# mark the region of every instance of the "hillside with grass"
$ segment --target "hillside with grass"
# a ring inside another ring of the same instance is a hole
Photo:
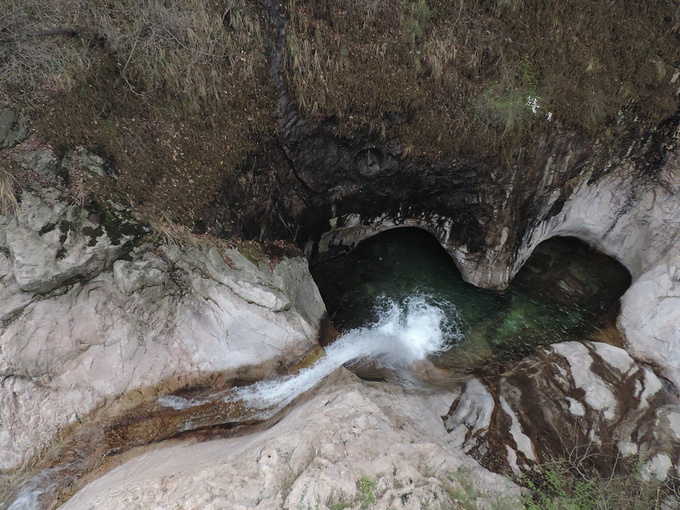
[[[285,145],[277,118],[281,94],[308,124],[332,122],[337,136],[348,140],[368,134],[374,139],[398,141],[403,158],[422,158],[433,163],[444,158],[492,159],[497,170],[543,158],[542,148],[554,137],[564,133],[595,146],[609,158],[674,114],[677,108],[680,8],[675,1],[622,2],[486,0],[448,2],[435,0],[333,0],[326,2],[291,0],[281,4],[282,30],[271,17],[270,3],[251,0],[205,1],[161,0],[94,2],[87,0],[1,0],[0,7],[0,99],[31,120],[36,142],[62,152],[83,145],[107,160],[119,177],[115,189],[144,211],[193,227],[222,188],[237,190],[224,205],[236,219],[250,207],[245,195],[258,195],[263,202],[276,192],[265,175],[255,179],[247,164],[270,143]],[[272,56],[277,38],[283,40],[283,69]],[[14,154],[3,150],[3,168],[12,172]],[[275,76],[282,77],[285,90],[276,92]]]

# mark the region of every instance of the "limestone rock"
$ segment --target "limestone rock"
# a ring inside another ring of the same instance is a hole
[[[0,149],[12,147],[25,140],[28,134],[28,120],[24,117],[7,108],[0,108]]]
[[[490,473],[460,452],[444,429],[438,414],[446,408],[447,396],[430,394],[410,394],[390,385],[363,383],[340,368],[310,400],[296,407],[279,423],[268,430],[240,437],[195,444],[180,444],[145,453],[113,470],[86,486],[63,506],[64,510],[95,507],[102,510],[126,508],[133,504],[145,508],[198,508],[273,509],[277,508],[326,509],[342,504],[349,509],[418,509],[422,508],[461,509],[466,490],[478,494],[475,508],[517,508],[520,490],[502,476]]]
[[[87,179],[94,179],[98,177],[117,177],[115,173],[111,171],[102,157],[90,151],[83,147],[79,147],[66,153],[61,163],[65,170],[71,174],[78,174]]]
[[[110,234],[87,210],[79,210],[67,206],[55,189],[44,193],[25,193],[17,219],[0,224],[0,240],[6,235],[8,250],[0,255],[0,469],[10,474],[51,443],[57,435],[95,410],[123,404],[138,392],[172,391],[194,382],[205,374],[221,374],[225,377],[261,377],[279,367],[294,363],[314,347],[323,306],[317,293],[304,294],[314,285],[304,260],[288,262],[277,272],[267,267],[260,268],[233,252],[228,253],[241,267],[233,270],[220,253],[173,247],[138,246],[120,259],[127,236]]]
[[[35,172],[41,178],[48,182],[58,182],[60,179],[58,174],[59,166],[59,161],[52,150],[48,149],[39,149],[24,153],[20,153],[17,158],[21,166],[26,169]]]
[[[486,386],[474,378],[468,383],[445,417],[445,425],[463,448],[496,470],[510,468],[517,474],[535,464],[554,458],[569,458],[587,454],[594,458],[619,459],[619,467],[631,469],[639,463],[643,466],[642,477],[664,479],[670,474],[676,475],[680,456],[680,403],[671,386],[655,375],[653,371],[635,362],[625,350],[602,343],[565,342],[541,349],[518,363]]]
[[[248,302],[267,308],[278,311],[288,308],[290,304],[289,300],[269,274],[261,269],[235,249],[226,250],[225,255],[233,267],[226,263],[220,254],[213,247],[208,254],[208,259],[204,265],[207,272],[217,281],[227,286],[235,293]]]
[[[79,210],[61,200],[58,192],[54,190],[44,196],[31,192],[26,192],[22,195],[21,206],[14,221],[7,228],[5,233],[13,265],[14,277],[21,290],[42,293],[49,292],[69,280],[76,278],[91,278],[107,267],[122,253],[125,243],[132,238],[124,237],[115,243],[111,240],[105,227],[91,220],[86,209]]]
[[[660,372],[680,389],[680,256],[673,261],[657,266],[641,275],[622,298],[622,307],[619,324],[625,333],[629,352],[638,359],[646,360],[659,368]]]

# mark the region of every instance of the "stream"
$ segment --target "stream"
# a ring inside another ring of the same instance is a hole
[[[360,244],[353,252],[318,264],[311,269],[332,318],[341,335],[324,349],[326,354],[294,374],[241,386],[202,392],[200,396],[164,395],[102,425],[96,422],[76,430],[21,482],[9,510],[26,510],[40,507],[51,508],[68,499],[84,475],[101,471],[110,457],[147,444],[202,431],[215,431],[222,434],[259,425],[272,426],[292,404],[340,366],[354,369],[362,377],[385,378],[386,373],[403,386],[427,384],[412,367],[421,363],[443,373],[462,374],[478,371],[491,363],[519,360],[539,346],[573,339],[620,342],[615,323],[621,296],[630,283],[630,276],[620,264],[573,239],[553,239],[539,245],[506,292],[489,292],[465,283],[450,257],[429,233],[416,229],[403,228],[382,233]]]

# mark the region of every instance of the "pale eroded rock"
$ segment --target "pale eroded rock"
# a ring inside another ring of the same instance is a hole
[[[42,196],[31,192],[23,193],[20,209],[15,219],[6,229],[6,239],[12,261],[14,276],[19,287],[25,291],[45,293],[74,278],[91,278],[107,267],[122,253],[124,245],[130,238],[126,237],[113,243],[102,225],[94,223],[89,219],[88,211],[68,205],[60,199],[60,195],[55,189]]]
[[[308,510],[325,509],[341,503],[354,510],[368,507],[378,509],[463,509],[461,498],[467,487],[478,494],[477,508],[517,508],[520,490],[502,476],[490,473],[459,451],[451,437],[445,431],[439,415],[446,408],[447,396],[423,394],[410,395],[390,385],[362,383],[341,368],[326,383],[311,400],[296,407],[279,423],[268,430],[251,435],[199,444],[182,444],[147,453],[124,464],[86,486],[62,507],[66,510],[95,507],[102,510],[120,509],[135,505],[145,508],[211,508],[256,509],[296,508]]]
[[[495,469],[509,467],[516,473],[553,458],[576,458],[587,455],[618,460],[619,467],[632,469],[639,462],[646,467],[642,474],[647,478],[663,479],[672,467],[677,470],[680,456],[680,405],[674,391],[648,368],[638,364],[622,349],[605,344],[567,342],[540,349],[496,378],[487,381],[488,387],[476,379],[469,381],[445,417],[445,425],[464,449]],[[461,427],[468,429],[465,435],[460,434]]]
[[[5,226],[10,255],[2,254],[0,293],[0,470],[16,468],[51,442],[59,431],[82,419],[93,410],[131,392],[164,384],[170,391],[209,373],[232,374],[247,378],[249,371],[262,375],[280,364],[291,364],[315,346],[315,336],[324,307],[304,261],[287,261],[278,272],[256,266],[231,249],[229,259],[236,260],[236,269],[231,268],[216,250],[206,253],[197,249],[138,247],[123,260],[116,260],[123,252],[124,237],[115,245],[104,230],[94,238],[85,229],[100,227],[91,221],[86,210],[77,211],[63,203],[56,189],[43,195],[25,192],[18,217]],[[58,226],[61,221],[80,222],[77,227],[61,230]]]

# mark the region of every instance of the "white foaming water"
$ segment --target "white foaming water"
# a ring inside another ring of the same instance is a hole
[[[404,304],[400,305],[392,301],[386,301],[379,320],[374,324],[345,333],[326,349],[326,356],[296,375],[271,381],[264,381],[234,390],[225,396],[225,401],[234,401],[241,400],[254,410],[262,410],[258,417],[268,416],[283,408],[300,395],[316,386],[320,381],[342,365],[359,361],[374,361],[384,367],[397,370],[406,368],[413,363],[444,350],[451,336],[444,326],[446,319],[445,313],[441,308],[428,304],[423,297],[415,296],[406,300]]]
[[[380,314],[380,319],[374,324],[346,332],[326,349],[326,355],[311,366],[294,375],[270,381],[262,381],[249,386],[237,388],[199,400],[191,400],[175,396],[167,396],[157,399],[160,405],[178,410],[202,405],[220,396],[224,402],[242,402],[255,413],[248,418],[264,419],[274,414],[300,395],[316,386],[320,381],[342,365],[362,360],[376,362],[386,368],[398,370],[407,368],[413,363],[445,349],[448,343],[459,339],[459,332],[447,326],[447,316],[441,308],[427,303],[423,297],[415,296],[406,300],[402,306],[390,300],[386,301]]]
[[[23,484],[17,497],[7,510],[36,510],[40,508],[40,504],[39,499],[42,494],[52,491],[58,486],[58,482],[53,482],[44,488],[43,486],[48,479],[56,473],[60,472],[66,467],[57,467],[45,469]]]

